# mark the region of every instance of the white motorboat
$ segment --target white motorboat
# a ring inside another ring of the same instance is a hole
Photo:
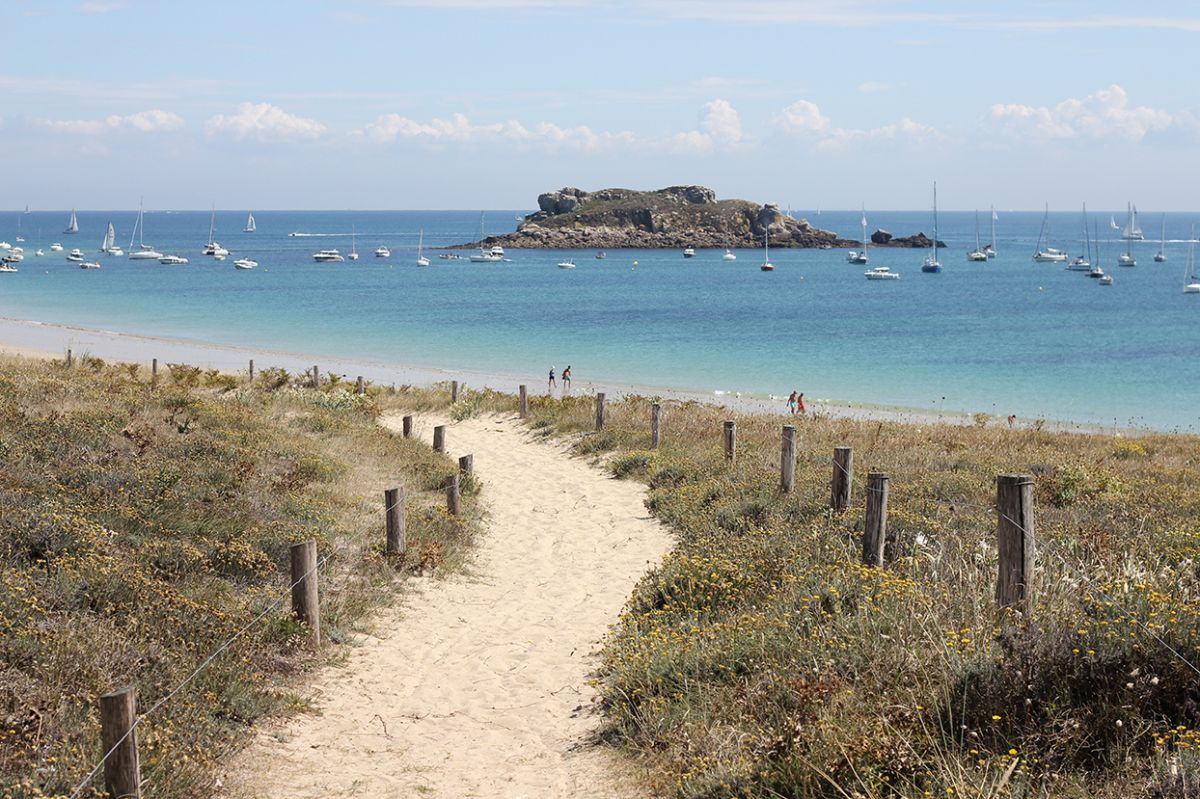
[[[469,259],[472,262],[477,262],[490,263],[501,262],[504,260],[503,256],[494,255],[487,251],[481,251],[480,253],[471,255]]]
[[[695,256],[695,250],[690,247],[684,249],[682,254],[684,258],[691,258]]]
[[[1043,249],[1042,244],[1043,240],[1049,240],[1049,234],[1048,203],[1045,210],[1033,259],[1036,262],[1062,263],[1068,261],[1068,254],[1064,251],[1048,245]]]
[[[97,269],[101,268],[101,264],[97,262],[91,261],[86,261],[79,264],[81,269]]]
[[[242,232],[256,232],[256,223],[253,214],[249,212],[247,221],[245,226]]]
[[[66,259],[73,262],[81,262],[85,259],[83,253],[77,248],[73,249],[67,254]]]
[[[164,255],[158,259],[160,264],[167,265],[185,265],[189,263],[188,258],[172,254],[170,255]]]
[[[430,265],[430,258],[423,256],[423,227],[419,232],[418,257],[416,260],[416,265],[420,267],[426,267]],[[503,253],[501,248],[501,258]]]
[[[7,256],[0,257],[0,263],[4,264],[9,265],[15,264],[21,262],[21,258],[9,255],[5,255]]]
[[[723,261],[731,262],[736,260],[737,256],[728,249],[726,249],[722,257]]]
[[[390,249],[385,246],[380,245],[374,252],[375,257],[380,258],[389,258],[391,254]]]
[[[0,241],[0,250],[8,250],[12,248],[11,244],[5,241]]]
[[[62,232],[65,234],[74,234],[78,233],[79,229],[75,210],[73,209],[70,216],[68,227]]]
[[[867,241],[867,236],[866,232],[868,223],[865,214],[865,203],[862,209],[861,221],[862,235],[861,245],[863,249],[859,251],[852,250],[847,253],[847,262],[852,264],[865,265],[869,263],[869,258],[866,251]]]
[[[218,253],[212,256],[214,261],[222,261],[226,260],[226,254]]]
[[[764,261],[760,266],[760,270],[766,272],[772,271],[775,269],[774,265],[770,262],[769,255],[769,232],[764,228]]]
[[[573,269],[577,266],[572,259],[565,259],[557,264],[557,267],[561,269]]]
[[[51,252],[60,252],[64,249],[62,244],[58,243],[53,243],[49,248]]]
[[[490,254],[504,258],[505,256],[505,252],[503,247],[499,245],[494,245],[489,250]]]
[[[248,258],[242,258],[234,261],[235,268],[245,270],[252,269],[258,266],[257,262]]]
[[[35,252],[35,256],[40,257],[45,255],[45,254],[43,250],[39,248]]]
[[[1111,286],[1114,281],[1113,277],[1110,275],[1103,275],[1099,280],[1099,285],[1107,286]]]
[[[0,260],[0,272],[5,273],[15,273],[19,271],[17,267],[9,263]]]
[[[878,266],[864,272],[864,276],[869,280],[896,280],[900,278],[900,274],[896,272],[892,272],[887,266]]]
[[[329,263],[342,262],[346,259],[335,249],[327,249],[319,251],[313,255],[314,261],[322,263]]]

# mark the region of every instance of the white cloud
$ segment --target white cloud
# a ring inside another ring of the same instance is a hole
[[[1042,139],[1117,138],[1140,142],[1148,133],[1166,130],[1172,124],[1172,116],[1168,112],[1144,106],[1130,107],[1126,90],[1115,84],[1080,99],[1072,98],[1061,101],[1053,107],[1016,104],[994,104],[985,118],[985,125],[995,132],[1018,138],[1032,137]]]
[[[447,118],[433,118],[427,121],[416,120],[394,113],[382,115],[358,133],[380,144],[405,140],[432,143],[471,143],[493,141],[539,144],[562,148],[589,151],[619,144],[634,144],[636,140],[633,134],[628,132],[599,132],[582,125],[566,127],[548,122],[539,122],[528,126],[516,120],[481,124],[473,123],[465,114],[456,113]]]
[[[237,113],[231,116],[215,115],[205,123],[205,133],[210,136],[228,134],[238,139],[251,138],[264,142],[319,138],[326,130],[326,126],[312,119],[290,114],[269,103],[246,103],[239,104]]]
[[[86,14],[103,14],[123,10],[129,7],[129,0],[114,0],[111,2],[85,2],[77,6],[77,10]]]
[[[905,118],[898,122],[870,129],[836,128],[817,143],[818,149],[833,150],[840,149],[852,144],[886,141],[897,141],[921,143],[944,140],[945,136],[932,126]]]
[[[38,119],[34,121],[37,126],[57,133],[88,135],[97,135],[107,132],[128,129],[149,133],[178,130],[183,127],[184,121],[178,114],[158,109],[152,109],[128,115],[111,115],[101,120],[60,120]]]
[[[799,100],[786,107],[776,118],[776,124],[785,131],[791,133],[824,133],[830,126],[830,119],[823,115],[817,105],[805,100]]]
[[[730,103],[722,99],[716,99],[705,104],[701,117],[700,127],[702,132],[718,143],[729,145],[735,145],[743,140],[743,132],[739,114]]]
[[[885,82],[875,81],[867,81],[858,85],[858,91],[864,93],[878,93],[888,91],[892,88],[891,84]]]

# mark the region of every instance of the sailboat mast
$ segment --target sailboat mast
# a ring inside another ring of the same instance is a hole
[[[995,251],[996,240],[995,229],[996,215],[994,209],[994,204],[990,208],[991,245],[992,250]]]

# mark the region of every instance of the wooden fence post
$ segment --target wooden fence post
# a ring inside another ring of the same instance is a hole
[[[312,386],[315,390],[320,388],[320,374],[318,365],[314,364],[312,368]]]
[[[528,408],[527,385],[519,385],[519,418],[524,419],[528,417]]]
[[[791,493],[794,488],[796,457],[796,428],[791,425],[783,425],[782,430],[780,475],[781,479],[780,486],[783,493]]]
[[[602,431],[604,425],[605,397],[605,393],[599,391],[595,398],[595,428],[597,432]]]
[[[102,746],[105,753],[111,752],[104,761],[105,789],[113,798],[140,797],[140,767],[135,724],[136,718],[136,695],[134,687],[127,687],[100,697],[101,735]]]
[[[255,370],[254,365],[254,359],[249,359],[249,382],[253,384],[254,378],[254,374]]]
[[[834,451],[831,487],[831,500],[830,505],[833,511],[840,513],[848,507],[851,497],[853,466],[853,450],[849,447],[837,447]]]
[[[731,463],[736,463],[736,420],[725,420],[723,427],[724,455],[725,460]]]
[[[1025,614],[1032,608],[1035,547],[1033,501],[1034,477],[1023,474],[1000,474],[997,480],[997,496],[999,571],[995,598],[1000,608],[1015,605]]]
[[[403,487],[395,487],[384,491],[386,534],[385,554],[391,555],[404,553],[406,549],[406,528],[405,495]]]
[[[357,376],[356,385],[356,394],[361,395],[365,394],[365,384],[363,376]]]
[[[290,552],[292,609],[295,616],[308,626],[311,644],[318,647],[320,640],[317,560],[316,541],[309,540],[291,545]]]
[[[453,516],[458,516],[460,511],[460,492],[459,475],[456,473],[449,477],[446,491],[447,509],[448,513]]]
[[[459,384],[457,380],[451,380],[451,404],[457,403],[459,396]]]
[[[445,433],[446,427],[443,425],[434,426],[433,435],[433,451],[440,453],[445,453]]]
[[[73,365],[73,360],[72,351],[69,347],[66,351],[65,365],[69,368]]]
[[[158,363],[157,358],[152,358],[152,383],[156,383],[158,375]]]
[[[473,454],[468,454],[460,457],[458,460],[460,473],[464,475],[473,475]]]
[[[656,402],[651,405],[651,448],[656,450],[659,446],[661,441],[661,419],[662,411],[661,404]]]
[[[402,433],[404,438],[411,438],[413,431],[413,423],[414,417],[411,415],[405,415],[402,420]]]
[[[887,474],[880,472],[869,472],[867,486],[867,504],[865,526],[862,539],[862,553],[863,563],[868,566],[882,566],[884,562],[884,552],[887,528],[889,478]]]

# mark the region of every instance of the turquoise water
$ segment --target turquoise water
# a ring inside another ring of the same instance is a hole
[[[548,368],[572,365],[576,380],[676,388],[785,394],[794,388],[819,398],[918,408],[975,411],[1094,424],[1199,430],[1197,359],[1200,297],[1181,292],[1191,215],[1167,214],[1167,264],[1152,263],[1157,241],[1136,244],[1137,268],[1117,269],[1118,241],[1104,243],[1103,266],[1116,280],[1110,288],[1056,265],[1031,262],[1041,213],[1002,213],[998,228],[999,259],[985,265],[965,262],[976,229],[972,212],[941,214],[943,274],[921,274],[922,250],[871,250],[872,266],[886,265],[903,275],[898,282],[870,282],[837,251],[773,250],[774,273],[760,273],[761,251],[741,251],[732,265],[710,250],[685,261],[677,251],[613,251],[601,262],[591,252],[510,251],[511,263],[487,264],[439,260],[436,247],[478,238],[478,212],[255,212],[259,232],[243,234],[246,211],[217,213],[218,237],[234,254],[220,264],[199,254],[208,236],[209,212],[147,213],[145,242],[192,259],[186,267],[99,257],[104,269],[84,272],[55,252],[36,259],[32,251],[56,241],[94,256],[110,219],[126,246],[135,212],[79,212],[80,235],[61,235],[68,212],[37,212],[20,217],[27,257],[19,273],[0,275],[0,315],[127,332],[419,366],[470,369],[540,381]],[[869,221],[898,235],[931,230],[928,212],[875,212]],[[1055,245],[1078,250],[1079,213],[1052,214]],[[857,237],[859,212],[828,212],[807,218],[846,237]],[[310,253],[329,246],[349,251],[353,224],[361,257],[357,263],[315,264]],[[512,231],[518,210],[487,213],[487,233]],[[420,228],[434,265],[424,270],[413,265]],[[14,242],[17,214],[0,218],[0,239]],[[261,263],[254,271],[234,270],[232,260],[245,254]],[[1147,214],[1141,220],[1147,235],[1157,235],[1160,216]],[[393,248],[390,261],[372,257],[380,243]],[[579,265],[574,271],[554,268],[567,255]],[[335,235],[291,238],[292,231]],[[1095,215],[1106,228],[1110,212]]]

